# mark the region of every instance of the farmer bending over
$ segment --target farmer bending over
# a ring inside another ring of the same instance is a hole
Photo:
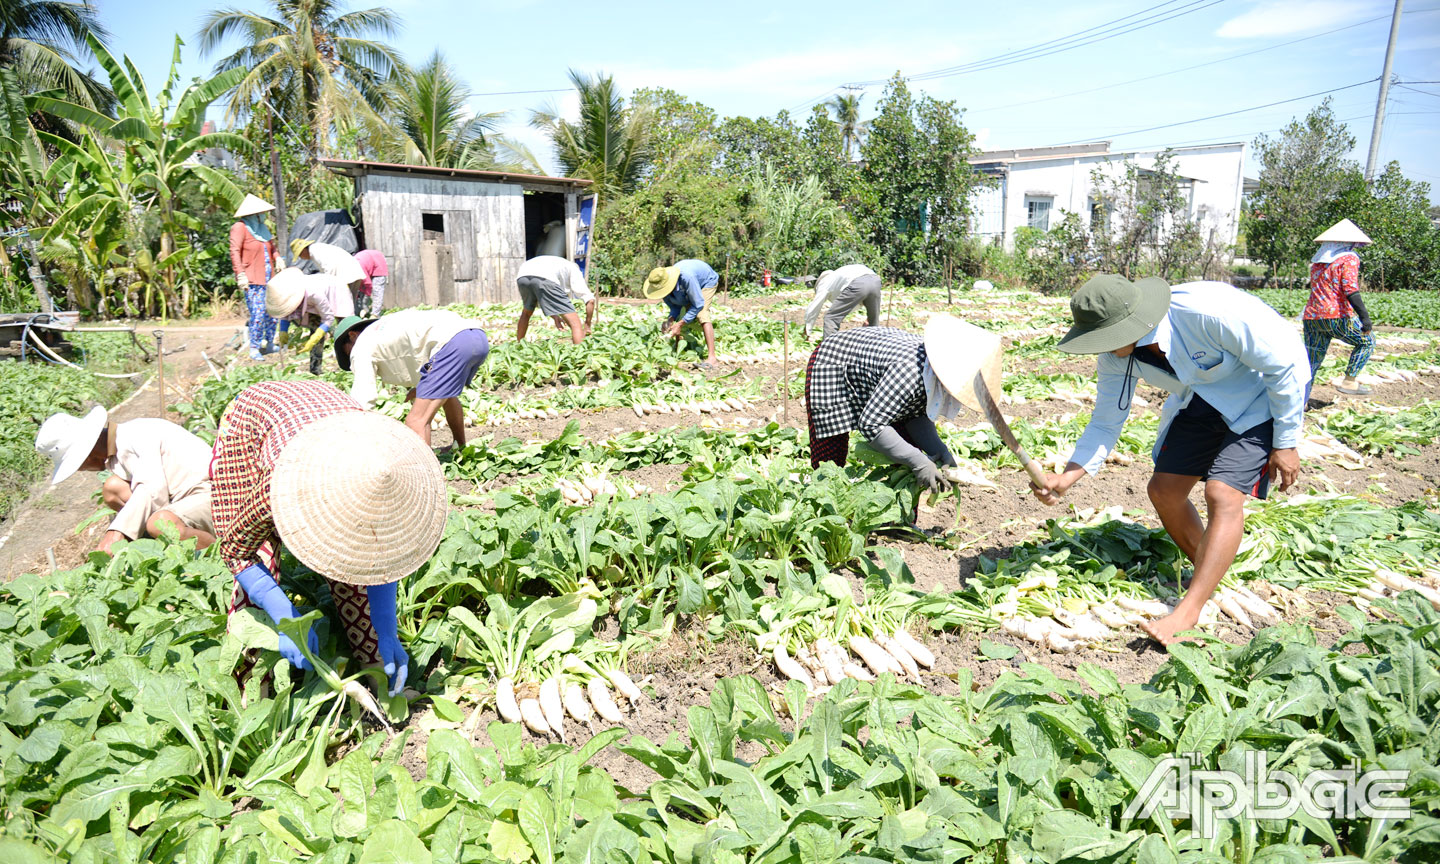
[[[700,369],[711,369],[716,361],[715,339],[710,304],[719,282],[719,275],[706,263],[696,259],[684,259],[668,267],[655,268],[648,275],[643,287],[644,296],[649,300],[662,299],[669,309],[669,315],[663,332],[676,342],[681,338],[683,327],[693,322],[699,322],[703,328],[707,349],[707,359],[698,364]]]
[[[299,350],[310,352],[309,372],[319,375],[323,362],[323,343],[325,336],[333,331],[337,320],[354,315],[353,298],[348,288],[331,275],[323,273],[308,275],[293,267],[282,271],[271,279],[267,287],[266,303],[268,313],[279,320],[278,346],[288,344],[290,327],[294,322],[312,327],[312,334]]]
[[[357,310],[366,317],[382,315],[384,293],[388,275],[388,263],[382,252],[374,249],[363,249],[355,254],[354,259],[360,266],[364,275],[363,287],[356,299]]]
[[[862,264],[853,264],[822,272],[816,283],[814,298],[805,311],[804,333],[807,339],[821,311],[828,301],[830,308],[824,319],[822,338],[828,338],[839,331],[844,320],[862,302],[866,310],[866,326],[878,326],[880,319],[881,297],[882,290],[880,277],[871,269]]]
[[[194,538],[200,550],[214,542],[211,514],[211,486],[208,476],[211,449],[202,439],[180,426],[163,419],[141,418],[117,424],[109,422],[106,408],[95,407],[82,419],[62,412],[49,417],[38,431],[35,448],[56,463],[51,483],[59,483],[80,470],[112,472],[101,487],[104,504],[116,513],[96,549],[109,553],[116,542],[148,537],[160,538],[165,525],[173,526],[181,540]]]
[[[528,260],[521,265],[517,278],[517,283],[523,307],[517,326],[517,340],[524,341],[530,320],[538,306],[544,314],[569,325],[573,344],[580,344],[590,331],[595,309],[595,298],[588,288],[583,274],[575,262],[556,256],[542,255]],[[572,303],[572,297],[585,300],[586,317],[583,327]]]
[[[354,372],[351,395],[364,409],[372,409],[378,397],[377,378],[388,385],[408,388],[407,399],[414,403],[404,423],[429,446],[431,442],[431,422],[442,406],[457,449],[465,447],[464,412],[458,396],[469,385],[488,356],[488,337],[478,322],[470,321],[448,310],[405,310],[376,319],[346,318],[337,329],[335,355],[340,369]]]
[[[331,276],[350,291],[352,307],[360,301],[368,280],[365,269],[356,257],[341,247],[304,238],[297,238],[291,241],[291,250],[296,262],[309,260],[314,262],[319,272]]]
[[[1311,260],[1310,275],[1311,292],[1303,313],[1303,332],[1312,379],[1327,355],[1332,339],[1338,339],[1353,346],[1346,368],[1344,380],[1334,388],[1341,393],[1356,396],[1371,396],[1371,388],[1356,381],[1376,346],[1372,325],[1360,292],[1358,248],[1371,242],[1361,229],[1349,220],[1345,219],[1315,238],[1322,245]]]
[[[326,578],[342,629],[356,660],[363,666],[381,666],[389,679],[391,696],[401,691],[408,674],[408,655],[399,643],[396,604],[398,582],[426,562],[438,545],[446,518],[447,492],[438,461],[418,439],[393,419],[363,409],[337,388],[322,382],[271,381],[253,385],[240,393],[220,421],[212,465],[215,529],[222,558],[235,576],[230,615],[250,605],[262,609],[274,622],[298,616],[296,608],[279,584],[281,543],[306,567]],[[281,634],[278,651],[296,668],[310,668],[296,644]],[[313,629],[306,640],[313,654],[319,647]]]
[[[1190,588],[1172,614],[1141,626],[1158,643],[1172,645],[1178,633],[1195,627],[1201,610],[1234,560],[1242,536],[1246,495],[1265,498],[1270,480],[1278,479],[1281,492],[1296,482],[1300,468],[1297,452],[1309,373],[1304,346],[1289,324],[1259,298],[1220,282],[1195,282],[1172,286],[1155,277],[1132,283],[1118,275],[1099,275],[1086,282],[1072,298],[1073,326],[1058,346],[1063,352],[1099,355],[1096,407],[1064,473],[1048,475],[1044,487],[1031,487],[1042,503],[1055,504],[1083,475],[1096,473],[1119,439],[1139,379],[1172,393],[1163,406],[1148,494],[1166,530],[1195,566]],[[1209,524],[1205,524],[1188,498],[1191,489],[1203,479]]]
[[[928,357],[961,349],[962,341],[943,325],[924,338],[896,328],[870,327],[846,330],[824,339],[808,360],[805,389],[812,468],[827,460],[841,466],[847,463],[851,430],[859,430],[872,447],[895,462],[909,467],[921,488],[939,492],[951,485],[936,465],[955,466],[956,460],[937,434],[935,419],[955,416],[961,405],[934,373]]]

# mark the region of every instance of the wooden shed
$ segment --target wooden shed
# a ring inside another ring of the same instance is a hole
[[[565,255],[586,268],[595,203],[589,180],[345,160],[325,160],[323,164],[332,171],[355,180],[355,216],[362,234],[361,247],[380,250],[387,259],[389,271],[384,301],[387,308],[456,303],[517,302],[516,274],[523,260],[541,253]],[[553,232],[563,231],[563,254],[559,237],[546,238],[546,226],[558,223]]]

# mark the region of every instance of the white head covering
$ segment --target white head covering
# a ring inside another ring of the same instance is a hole
[[[953,419],[963,407],[962,403],[956,398],[942,385],[928,358],[923,368],[922,375],[925,387],[927,403],[927,415],[933,422],[942,419]]]
[[[1358,244],[1347,242],[1332,242],[1328,241],[1321,244],[1316,254],[1312,257],[1311,262],[1325,265],[1329,265],[1339,258],[1347,254],[1355,255],[1358,261],[1358,254],[1355,250]]]

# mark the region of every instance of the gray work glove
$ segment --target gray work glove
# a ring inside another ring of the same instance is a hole
[[[885,425],[869,443],[874,448],[896,463],[905,465],[911,469],[918,484],[924,489],[931,492],[941,492],[950,488],[950,481],[942,476],[934,462],[923,452],[907,443],[893,427]]]
[[[927,455],[934,461],[946,466],[954,466],[958,464],[955,458],[941,439],[934,422],[923,415],[906,421],[905,428],[911,440]]]

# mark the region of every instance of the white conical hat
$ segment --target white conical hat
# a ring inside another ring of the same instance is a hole
[[[247,194],[234,215],[237,219],[247,216],[271,211],[275,209],[273,205],[252,194]]]
[[[1315,242],[1337,242],[1361,244],[1369,244],[1373,241],[1360,228],[1347,218],[1340,221],[1315,238]]]
[[[266,295],[266,312],[270,317],[279,319],[287,317],[305,301],[307,275],[297,267],[288,267],[273,275],[267,284]]]
[[[976,379],[982,380],[994,399],[1000,398],[1002,346],[1000,335],[946,314],[937,314],[930,318],[925,328],[924,343],[927,359],[943,387],[970,410],[984,411],[975,393]]]
[[[413,573],[431,557],[440,542],[448,511],[448,490],[438,460],[419,435],[401,423],[376,412],[344,411],[311,422],[286,443],[272,471],[269,490],[275,526],[286,548],[313,571],[341,583],[364,586],[393,583]]]

